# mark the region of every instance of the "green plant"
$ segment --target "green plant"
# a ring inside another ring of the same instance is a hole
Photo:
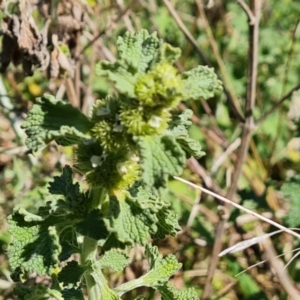
[[[192,112],[188,110],[181,113],[175,109],[179,102],[200,98],[207,99],[222,87],[212,69],[201,66],[180,75],[173,65],[180,55],[180,50],[162,42],[154,33],[150,35],[145,29],[136,34],[127,33],[117,41],[119,57],[115,63],[101,62],[97,67],[97,73],[113,82],[117,94],[96,102],[89,118],[66,102],[48,95],[38,98],[23,126],[28,136],[26,144],[32,151],[36,151],[53,140],[64,146],[76,145],[76,158],[74,169],[84,175],[90,189],[84,191],[78,182],[73,182],[73,172],[70,166],[65,166],[61,175],[54,178],[48,189],[53,199],[38,209],[38,214],[33,214],[20,207],[15,209],[9,220],[9,228],[13,238],[7,250],[15,281],[23,281],[33,272],[43,275],[51,275],[52,287],[39,285],[29,288],[19,285],[15,293],[22,299],[83,299],[82,288],[85,282],[89,299],[119,299],[124,293],[143,286],[159,291],[163,299],[197,299],[197,294],[193,288],[180,291],[169,284],[168,280],[181,266],[173,255],[162,257],[157,248],[149,243],[150,239],[162,239],[167,235],[175,235],[180,229],[175,213],[170,209],[167,185],[169,177],[181,174],[187,157],[192,155],[199,158],[203,155],[199,143],[189,137],[188,129]],[[113,288],[109,287],[103,272],[106,267],[118,271],[123,270],[129,262],[127,253],[136,244],[143,245],[149,262],[149,271],[139,278]],[[73,254],[79,254],[80,260],[70,259]]]

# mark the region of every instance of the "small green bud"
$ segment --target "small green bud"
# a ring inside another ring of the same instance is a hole
[[[114,152],[105,151],[99,144],[95,143],[90,145],[80,145],[77,150],[77,163],[75,167],[78,171],[86,175],[86,179],[89,184],[94,187],[102,186],[111,194],[120,194],[133,185],[139,178],[140,174],[139,157],[127,149],[126,147],[118,150],[116,148]]]
[[[118,119],[119,117],[120,116],[116,116],[116,120],[114,122],[106,121],[105,120],[97,122],[91,130],[93,138],[94,138],[99,141],[99,142],[103,148],[107,150],[112,151],[121,147],[124,147],[124,141],[126,145],[126,139],[124,138],[123,127]]]
[[[167,129],[171,116],[170,112],[168,110],[159,108],[144,108],[140,106],[136,108],[130,105],[123,105],[121,115],[120,113],[121,124],[126,128],[126,132],[135,135],[150,135],[161,134]]]
[[[168,62],[158,64],[149,72],[139,77],[135,85],[135,93],[138,101],[146,106],[153,107],[164,106],[170,109],[175,107],[179,102],[183,96],[183,83],[180,76],[177,74],[177,70]]]

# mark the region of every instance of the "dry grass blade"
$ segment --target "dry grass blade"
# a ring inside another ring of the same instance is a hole
[[[292,261],[294,261],[294,259],[298,257],[300,255],[300,251],[298,251],[287,263],[284,268],[287,268]],[[292,251],[293,252],[300,249],[300,248],[298,248]]]
[[[242,274],[253,268],[266,262],[268,261],[266,260],[262,260],[264,261],[261,261],[257,263],[250,266],[244,270],[239,273],[234,276],[237,277]],[[285,267],[286,268],[292,259],[300,253],[298,250],[300,250],[300,248],[297,248],[293,250],[276,256],[276,258],[282,257],[283,256],[287,254],[288,253],[292,253],[296,251],[298,251],[296,255],[294,256],[293,257]]]
[[[259,219],[268,223],[276,227],[285,232],[290,234],[299,239],[300,239],[300,234],[297,233],[290,229],[283,226],[278,223],[260,215],[260,214],[254,212],[232,201],[213,192],[207,189],[201,187],[188,181],[176,176],[174,176],[175,179],[189,185],[190,186],[214,197],[218,199],[243,211],[258,218]]]
[[[278,233],[282,232],[284,230],[279,230],[274,232],[273,232],[255,237],[240,242],[222,251],[219,255],[219,257],[223,256],[230,253],[234,253],[240,251],[241,251],[256,244],[269,237]]]

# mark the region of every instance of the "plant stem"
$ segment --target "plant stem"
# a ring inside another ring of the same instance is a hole
[[[91,264],[96,261],[96,257],[98,245],[97,241],[89,237],[85,236],[84,238],[82,251],[81,260],[82,265],[89,264],[87,263]],[[96,283],[92,275],[91,276],[92,266],[90,266],[84,275],[87,287],[87,291],[89,299],[90,300],[97,300],[101,299],[101,289],[99,283]]]
[[[94,239],[84,235],[83,246],[82,244],[81,264],[88,267],[88,268],[84,275],[86,283],[89,300],[101,300],[101,287],[104,283],[97,281],[97,283],[91,273],[94,272],[94,267],[96,264],[98,245],[98,241]],[[91,200],[90,209],[99,208],[106,196],[106,191],[102,188],[92,188],[90,191],[89,196]],[[100,269],[96,271],[102,274]]]
[[[107,193],[105,189],[101,187],[96,187],[98,188],[92,188],[89,193],[89,197],[91,200],[90,210],[97,208],[101,208],[100,207],[102,203],[106,197]]]
[[[237,157],[236,165],[231,184],[226,196],[227,198],[231,199],[236,192],[238,185],[238,181],[242,173],[242,169],[248,153],[252,130],[254,129],[254,123],[253,112],[255,103],[256,93],[257,74],[258,56],[259,34],[259,25],[261,4],[261,0],[251,0],[246,12],[251,11],[251,16],[248,15],[249,19],[249,46],[248,69],[246,97],[245,110],[245,123],[243,124],[243,128],[241,140],[241,145],[238,152]],[[222,243],[222,237],[224,236],[225,226],[230,214],[223,215],[218,224],[216,232],[216,236],[212,253],[211,263],[209,267],[203,294],[201,299],[204,300],[209,299],[211,294],[211,284],[218,262],[218,255],[221,251]],[[243,3],[243,10],[245,5],[243,1],[239,1]],[[226,204],[224,209],[228,208],[228,204]]]

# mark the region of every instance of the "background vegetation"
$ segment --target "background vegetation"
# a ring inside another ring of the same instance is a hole
[[[300,7],[298,1],[286,0],[215,1],[188,0],[184,1],[105,0],[37,1],[2,1],[0,17],[2,42],[0,68],[3,73],[0,78],[0,291],[0,299],[13,299],[10,270],[5,251],[11,235],[7,231],[6,219],[14,206],[21,205],[33,213],[45,201],[43,193],[49,180],[67,163],[72,165],[73,153],[71,148],[64,149],[53,143],[45,148],[41,154],[34,156],[26,152],[24,131],[20,127],[36,98],[47,92],[68,101],[87,114],[94,101],[113,91],[109,83],[96,75],[97,62],[104,59],[111,61],[115,60],[116,38],[125,32],[145,28],[150,32],[155,31],[167,42],[182,49],[182,55],[176,66],[182,71],[202,64],[214,67],[224,86],[224,91],[205,103],[202,99],[188,103],[194,114],[190,135],[201,142],[206,155],[199,160],[189,159],[183,178],[205,187],[288,227],[300,227],[300,201],[300,148],[299,127],[300,107],[299,82],[300,66],[299,17]],[[180,219],[183,231],[177,237],[155,242],[163,254],[175,253],[184,267],[172,280],[177,287],[190,286],[196,287],[202,299],[300,299],[300,266],[297,259],[287,264],[300,243],[285,232],[272,237],[272,241],[261,246],[255,245],[237,253],[218,258],[220,250],[264,232],[273,232],[273,227],[235,209],[224,207],[215,199],[174,180],[170,184],[174,198],[172,204]],[[132,254],[132,263],[122,274],[108,273],[111,285],[141,276],[144,269],[144,262],[137,247]],[[238,273],[265,259],[270,262],[256,266],[236,277]],[[48,280],[33,275],[30,284]],[[255,89],[248,88],[250,82],[258,82]],[[280,253],[286,253],[279,259],[271,258]],[[187,109],[182,103],[180,109]],[[284,271],[283,264],[288,265]]]

